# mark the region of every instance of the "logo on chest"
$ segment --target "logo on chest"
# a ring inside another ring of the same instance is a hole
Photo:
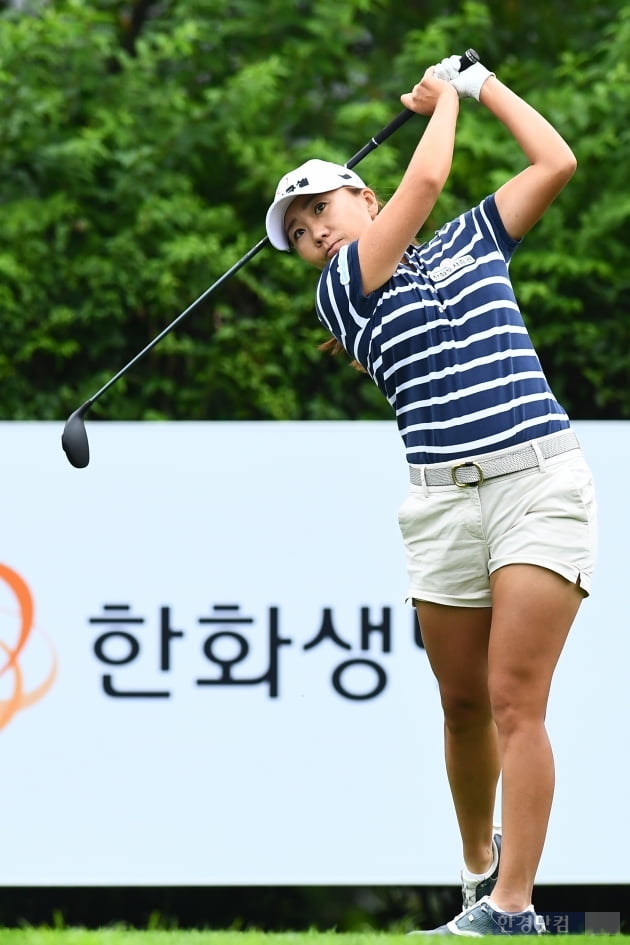
[[[444,259],[439,267],[428,271],[428,275],[432,282],[439,282],[444,280],[460,269],[474,262],[474,256],[467,254],[462,256],[451,259]]]

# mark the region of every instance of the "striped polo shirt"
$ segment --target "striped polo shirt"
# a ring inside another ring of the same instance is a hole
[[[550,389],[525,326],[509,279],[508,264],[518,243],[505,231],[492,194],[476,207],[443,226],[427,244],[409,246],[405,258],[388,282],[365,297],[362,292],[357,241],[343,247],[326,266],[318,282],[316,303],[318,318],[343,346],[347,353],[364,367],[392,406],[410,464],[440,463],[517,445],[569,427],[569,419]]]

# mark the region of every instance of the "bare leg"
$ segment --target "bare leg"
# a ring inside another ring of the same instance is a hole
[[[551,571],[528,565],[511,565],[498,570],[492,577],[493,611],[489,648],[488,681],[493,716],[497,726],[502,766],[502,807],[503,846],[498,882],[492,894],[493,903],[508,911],[521,911],[531,903],[533,886],[546,835],[554,788],[554,766],[552,753],[544,722],[552,675],[583,596],[579,589]]]
[[[492,827],[495,798],[500,766],[496,726],[493,720],[488,689],[488,651],[491,617],[490,608],[461,608],[417,601],[416,606],[426,652],[439,685],[444,717],[445,750],[446,768],[462,841],[464,862],[471,872],[482,874],[492,863]]]

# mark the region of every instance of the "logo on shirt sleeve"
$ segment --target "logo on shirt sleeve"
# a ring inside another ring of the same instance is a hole
[[[343,245],[338,254],[338,269],[341,285],[348,285],[350,282],[350,275],[348,261],[348,245]]]

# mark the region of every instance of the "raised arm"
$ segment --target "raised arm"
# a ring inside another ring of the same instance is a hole
[[[520,239],[541,217],[575,172],[577,162],[572,150],[552,125],[535,109],[495,77],[491,75],[482,85],[479,98],[480,103],[500,120],[519,145],[529,163],[528,167],[501,186],[496,195],[497,207],[508,233],[515,239]]]
[[[459,103],[458,95],[448,82],[435,78],[431,67],[412,91],[400,96],[404,106],[420,114],[431,116],[398,187],[385,206],[359,239],[358,249],[364,292],[368,293],[381,286],[391,277],[409,244],[413,241],[432,210],[451,170]]]

